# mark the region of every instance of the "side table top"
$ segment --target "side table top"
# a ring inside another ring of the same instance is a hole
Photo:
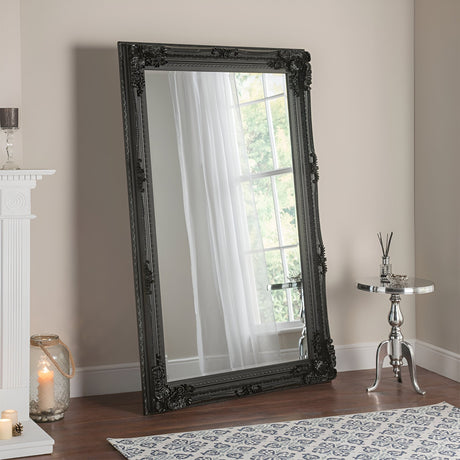
[[[434,292],[434,284],[432,281],[416,278],[413,277],[401,282],[394,282],[382,283],[379,277],[373,277],[371,278],[365,278],[357,283],[357,289],[370,292],[392,294],[424,294]]]

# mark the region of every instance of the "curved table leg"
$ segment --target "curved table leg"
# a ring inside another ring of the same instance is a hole
[[[307,357],[307,349],[305,345],[305,340],[307,336],[306,326],[304,326],[299,341],[298,345],[299,349],[299,359],[306,359]]]
[[[388,348],[389,340],[385,340],[380,343],[377,349],[376,356],[376,377],[373,385],[367,388],[367,392],[371,392],[375,390],[380,382],[382,366],[383,361],[385,357],[388,353]]]
[[[418,384],[416,374],[416,369],[414,357],[414,353],[411,344],[405,341],[401,341],[401,345],[403,357],[406,358],[408,365],[412,384],[416,392],[423,395],[427,392],[421,390]]]

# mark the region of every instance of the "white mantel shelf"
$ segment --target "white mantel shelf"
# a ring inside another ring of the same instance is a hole
[[[9,176],[7,175],[16,176],[24,176],[37,175],[35,176],[51,175],[55,174],[56,170],[46,169],[26,169],[6,170],[0,169],[0,174],[2,175]]]
[[[7,440],[0,440],[0,459],[7,459],[52,453],[54,440],[29,418],[30,314],[30,220],[35,217],[31,212],[31,190],[35,188],[37,181],[46,176],[54,174],[55,170],[32,170],[0,170],[0,353],[0,411],[7,409],[17,409],[19,421],[24,425],[23,435]]]
[[[0,181],[14,181],[41,180],[42,176],[51,175],[55,174],[55,170],[4,170],[0,170]]]

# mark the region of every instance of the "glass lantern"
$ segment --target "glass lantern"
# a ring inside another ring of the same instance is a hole
[[[30,398],[29,410],[31,419],[38,422],[47,422],[59,420],[63,418],[65,412],[69,406],[70,398],[70,380],[73,376],[75,372],[75,368],[72,356],[67,346],[60,340],[58,335],[52,334],[45,334],[41,335],[33,335],[30,340],[31,349],[30,362]],[[72,367],[72,371],[70,374],[70,367]]]

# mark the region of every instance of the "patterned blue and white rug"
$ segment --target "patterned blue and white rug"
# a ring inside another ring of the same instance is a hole
[[[321,459],[418,459],[460,459],[460,409],[444,402],[436,405],[312,419],[247,426],[225,428],[124,439],[107,439],[122,455],[131,460],[144,460],[153,459],[164,460],[193,459],[197,460],[236,459],[262,460]]]

